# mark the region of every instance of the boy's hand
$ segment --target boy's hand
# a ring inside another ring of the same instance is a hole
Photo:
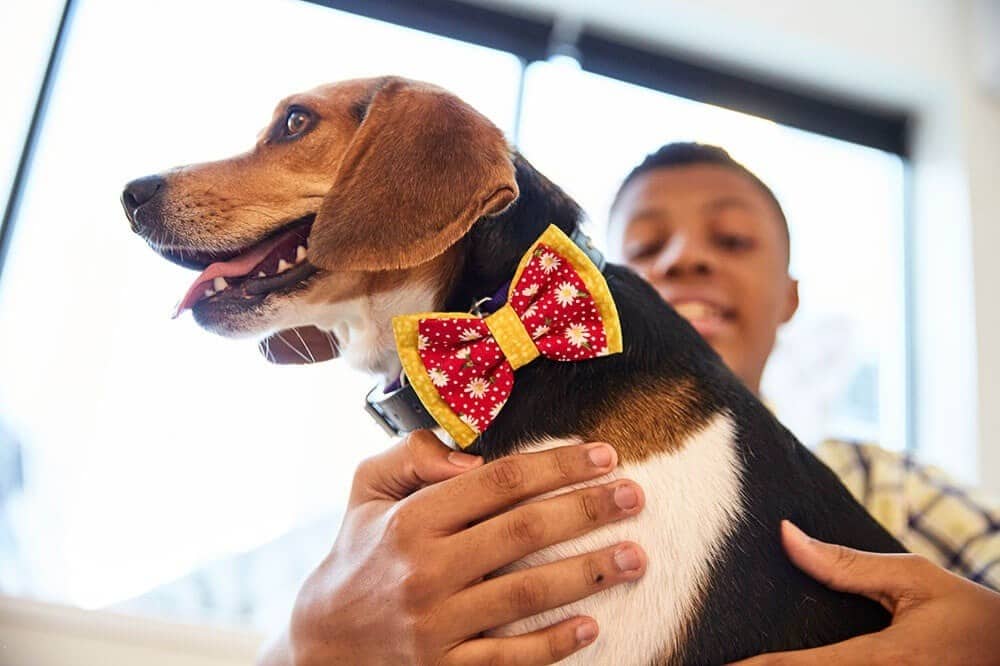
[[[598,628],[593,619],[579,616],[527,635],[504,638],[481,638],[482,632],[588,596],[596,592],[643,576],[646,557],[636,544],[622,544],[597,552],[484,580],[485,575],[546,546],[582,535],[600,526],[637,514],[643,507],[643,493],[633,482],[621,480],[518,506],[523,501],[552,490],[605,475],[618,464],[614,450],[606,444],[580,445],[512,456],[484,465],[482,459],[449,450],[429,431],[413,434],[390,450],[361,464],[356,474],[347,513],[332,551],[305,583],[298,596],[289,631],[264,659],[265,664],[325,665],[330,664],[541,665],[554,663],[596,640]]]
[[[808,537],[789,521],[782,524],[782,540],[789,557],[802,570],[833,589],[860,594],[879,602],[894,615],[891,626],[880,632],[857,637],[837,644],[809,650],[769,654],[739,662],[740,666],[786,666],[820,664],[942,664],[983,665],[1000,663],[1000,595],[951,573],[919,556],[908,554],[874,554],[825,543]]]

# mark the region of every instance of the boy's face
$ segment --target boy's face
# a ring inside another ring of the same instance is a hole
[[[610,230],[612,253],[650,282],[669,303],[696,328],[735,373],[755,392],[759,391],[760,377],[774,344],[777,328],[792,317],[798,305],[797,283],[788,275],[788,242],[779,213],[767,196],[748,177],[726,166],[707,164],[654,169],[638,176],[624,188],[612,212]]]

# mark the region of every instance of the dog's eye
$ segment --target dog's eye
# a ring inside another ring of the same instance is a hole
[[[285,137],[294,137],[302,133],[309,125],[311,118],[309,113],[300,109],[292,109],[288,114],[286,118]]]

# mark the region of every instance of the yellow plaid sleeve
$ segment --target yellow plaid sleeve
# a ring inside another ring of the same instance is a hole
[[[1000,504],[996,499],[963,487],[937,468],[919,465],[909,455],[888,451],[875,445],[829,440],[819,446],[815,452],[840,478],[857,500],[910,551],[922,555],[961,576],[1000,591]]]

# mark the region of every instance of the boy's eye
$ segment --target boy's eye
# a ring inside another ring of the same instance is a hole
[[[718,234],[716,238],[716,243],[725,250],[736,251],[748,249],[753,246],[753,241],[750,237],[733,234]]]
[[[659,244],[655,243],[646,243],[642,244],[637,244],[626,249],[626,261],[635,261],[649,258],[653,256],[658,252]]]

